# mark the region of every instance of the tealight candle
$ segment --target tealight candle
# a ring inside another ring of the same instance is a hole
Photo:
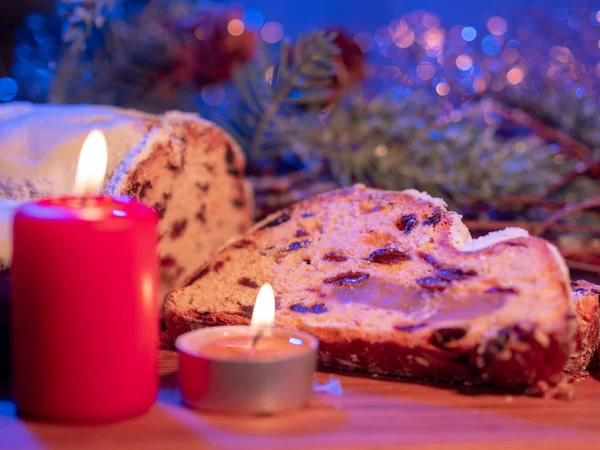
[[[86,141],[80,158],[76,190],[82,196],[46,199],[25,204],[17,210],[14,220],[14,244],[11,272],[11,346],[14,398],[19,414],[48,420],[78,422],[109,422],[137,415],[147,410],[155,401],[158,385],[157,362],[158,332],[158,265],[156,253],[157,233],[157,215],[152,209],[131,199],[93,196],[102,185],[106,163],[106,144],[100,132],[94,132]]]
[[[270,285],[264,285],[259,292],[252,317],[251,326],[229,326],[200,329],[181,335],[175,343],[179,356],[179,382],[184,403],[192,407],[211,411],[268,414],[300,407],[306,404],[311,396],[318,344],[317,338],[305,333],[275,328],[271,328],[275,314],[274,294]]]

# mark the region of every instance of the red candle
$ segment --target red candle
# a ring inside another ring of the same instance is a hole
[[[12,362],[14,399],[20,414],[44,419],[79,422],[108,422],[135,416],[147,410],[154,403],[157,392],[158,301],[157,222],[157,216],[152,209],[133,200],[105,197],[85,198],[70,197],[44,200],[25,204],[17,211],[14,221],[13,261],[11,269],[11,292]]]

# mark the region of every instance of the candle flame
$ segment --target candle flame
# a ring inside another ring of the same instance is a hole
[[[259,291],[255,304],[252,316],[251,323],[251,327],[269,327],[274,323],[275,317],[275,297],[273,289],[270,284],[264,284]]]
[[[102,132],[98,130],[94,130],[88,136],[85,141],[81,150],[76,174],[74,190],[76,195],[96,195],[100,193],[103,184],[107,166],[107,146],[105,138]]]

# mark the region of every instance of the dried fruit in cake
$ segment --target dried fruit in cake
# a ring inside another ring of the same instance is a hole
[[[171,293],[166,304],[166,326],[171,338],[194,328],[219,324],[246,324],[250,315],[241,313],[240,304],[250,310],[258,291],[235,282],[244,276],[258,286],[269,281],[277,292],[277,325],[310,332],[320,339],[319,363],[324,368],[360,371],[439,381],[486,383],[507,388],[547,390],[561,381],[563,367],[574,345],[576,325],[567,269],[558,251],[550,244],[519,229],[510,229],[473,240],[457,214],[447,211],[443,201],[415,191],[385,192],[358,185],[313,197],[265,219],[239,240],[220,250],[213,260],[229,259],[218,273],[203,265],[182,286]],[[299,240],[295,235],[300,228],[308,233],[307,243],[293,251],[285,251]]]

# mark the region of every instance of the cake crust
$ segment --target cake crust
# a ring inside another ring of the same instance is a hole
[[[583,377],[587,375],[587,370],[591,363],[595,362],[600,340],[600,286],[594,284],[583,280],[579,280],[571,283],[573,300],[577,316],[577,322],[578,326],[576,338],[576,346],[565,367],[565,372],[576,377]]]
[[[566,265],[554,247],[542,239],[528,236],[524,230],[511,229],[480,240],[473,240],[457,214],[447,211],[443,201],[415,191],[383,192],[359,185],[316,196],[266,218],[242,237],[223,247],[208,263],[202,265],[168,296],[165,315],[167,330],[171,340],[189,330],[205,326],[248,323],[259,285],[270,282],[277,293],[277,325],[313,333],[320,341],[319,361],[322,368],[362,371],[438,381],[485,383],[512,389],[545,391],[560,382],[562,369],[573,346],[576,324]]]

